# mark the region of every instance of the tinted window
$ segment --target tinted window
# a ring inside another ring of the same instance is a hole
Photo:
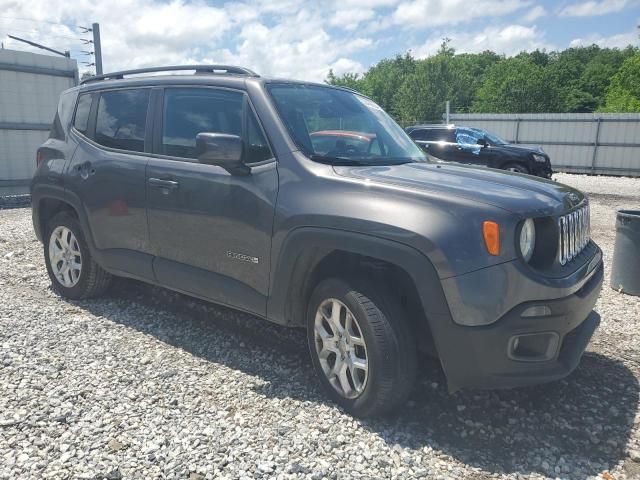
[[[434,128],[432,129],[428,129],[422,130],[422,138],[419,140],[439,142],[437,141],[450,142],[454,142],[455,140],[454,132],[452,129],[444,128]]]
[[[255,116],[255,115],[251,109],[249,109],[247,140],[247,150],[246,163],[254,163],[264,161],[273,158],[273,155]]]
[[[97,117],[95,139],[98,143],[107,147],[139,152],[144,151],[144,144],[146,117],[149,100],[149,89],[142,90],[127,90],[104,92],[100,95]]]
[[[79,96],[78,103],[76,110],[74,122],[74,126],[79,132],[86,133],[87,129],[89,116],[92,100],[91,94],[83,94]],[[62,104],[62,98],[61,101]]]
[[[223,133],[242,136],[242,111],[243,97],[241,93],[203,88],[166,89],[164,100],[164,114],[162,140],[162,154],[188,158],[196,158],[196,137],[198,133]],[[254,136],[258,146],[255,151],[259,151],[260,140]]]

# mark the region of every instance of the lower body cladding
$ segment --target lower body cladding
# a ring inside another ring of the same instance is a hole
[[[539,300],[520,303],[489,325],[473,326],[460,325],[452,322],[445,328],[438,329],[437,348],[448,382],[450,392],[462,388],[503,388],[524,386],[557,380],[567,376],[576,368],[593,334],[600,322],[600,317],[593,309],[602,287],[604,272],[602,262],[598,256],[598,263],[578,289],[565,297],[548,300]]]

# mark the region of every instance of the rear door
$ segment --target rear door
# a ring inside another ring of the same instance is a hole
[[[147,126],[150,92],[150,88],[122,88],[81,94],[76,109],[72,133],[78,141],[78,146],[67,170],[65,185],[69,194],[75,195],[83,206],[100,261],[107,267],[120,273],[147,279],[152,278],[150,246],[147,223],[145,189],[145,171],[148,158],[146,151],[150,146]]]
[[[154,158],[150,160],[147,170],[147,192],[150,238],[155,257],[154,270],[157,281],[165,286],[262,315],[266,314],[272,227],[278,184],[276,163],[263,131],[245,93],[241,91],[220,88],[176,87],[166,88],[158,100],[154,131]],[[252,169],[248,175],[235,175],[218,166],[198,163],[195,155],[196,135],[203,132],[234,134],[243,137],[245,161]]]
[[[451,128],[429,128],[412,132],[411,136],[422,149],[430,155],[438,159],[448,161],[453,161],[457,151],[457,146],[455,143],[455,130]]]

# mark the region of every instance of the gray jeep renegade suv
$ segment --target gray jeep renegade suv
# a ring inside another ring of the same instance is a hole
[[[305,82],[265,79],[244,68],[221,66],[187,66],[120,72],[92,78],[62,94],[50,137],[37,151],[38,168],[32,183],[33,221],[54,289],[66,298],[79,299],[104,293],[113,275],[134,278],[255,314],[278,324],[306,328],[313,365],[330,397],[353,415],[364,416],[382,413],[402,404],[411,391],[421,352],[438,356],[450,389],[512,387],[554,380],[568,375],[576,366],[600,319],[593,310],[603,279],[602,253],[589,236],[589,203],[582,193],[563,185],[525,175],[450,164],[430,163],[406,134],[375,102],[350,90]],[[128,76],[134,74],[191,69],[196,75]]]

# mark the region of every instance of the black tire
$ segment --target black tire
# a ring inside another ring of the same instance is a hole
[[[48,223],[44,240],[44,254],[47,271],[51,280],[53,290],[62,296],[71,299],[83,299],[102,295],[109,287],[113,277],[96,263],[92,256],[85,239],[81,226],[75,217],[66,212],[59,212]],[[76,284],[70,287],[65,286],[55,275],[52,268],[49,249],[51,237],[57,227],[66,227],[72,232],[76,239],[81,255],[81,270]]]
[[[381,291],[366,281],[348,281],[337,279],[327,279],[318,284],[311,296],[307,312],[307,334],[310,351],[314,367],[324,387],[331,399],[352,415],[359,417],[365,417],[383,414],[392,411],[405,403],[414,385],[416,373],[416,345],[412,337],[409,326],[399,305],[391,296]],[[318,308],[328,299],[337,299],[348,308],[356,320],[366,344],[366,355],[368,359],[368,377],[360,394],[354,398],[346,398],[332,385],[323,370],[316,345],[314,325]]]
[[[502,167],[503,170],[512,171],[519,173],[526,174],[530,174],[530,172],[526,165],[524,165],[520,163],[508,163]]]

